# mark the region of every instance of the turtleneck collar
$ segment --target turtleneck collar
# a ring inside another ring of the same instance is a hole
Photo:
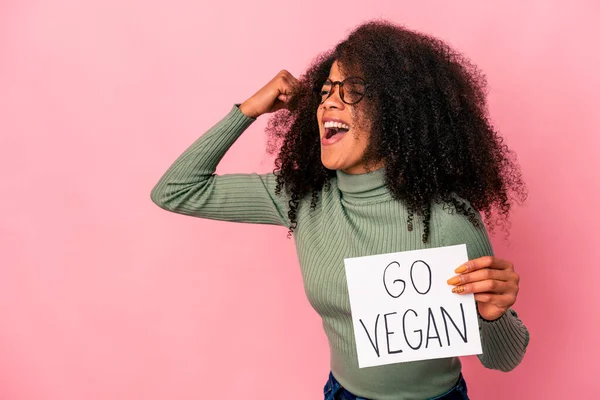
[[[386,200],[393,199],[385,183],[385,168],[381,168],[377,170],[362,174],[347,174],[340,170],[336,170],[337,184],[345,199],[368,200]]]

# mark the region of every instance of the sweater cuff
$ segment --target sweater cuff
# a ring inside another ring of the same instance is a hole
[[[524,355],[530,339],[528,330],[519,318],[514,310],[508,309],[500,319],[492,321],[488,321],[479,316],[479,320],[483,351],[482,360],[487,367],[504,371],[509,371],[516,367],[520,362]]]
[[[230,114],[234,114],[239,118],[243,120],[247,120],[245,121],[251,123],[257,120],[254,118],[248,116],[242,112],[240,108],[241,104],[242,103],[235,103],[230,113]]]

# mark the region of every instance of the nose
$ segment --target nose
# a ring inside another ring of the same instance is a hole
[[[340,96],[340,89],[339,85],[335,85],[332,87],[332,91],[329,97],[324,101],[322,105],[325,109],[329,109],[334,108],[340,109],[344,107],[344,104]]]

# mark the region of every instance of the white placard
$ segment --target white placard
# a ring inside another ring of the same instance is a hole
[[[359,364],[359,368],[403,362],[477,354],[482,353],[474,296],[470,294],[457,295],[451,292],[452,288],[446,281],[457,274],[453,271],[468,260],[466,245],[461,245],[345,259],[346,272]]]

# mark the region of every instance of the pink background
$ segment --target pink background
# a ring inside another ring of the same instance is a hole
[[[228,2],[113,0],[4,1],[0,2],[0,199],[0,399],[94,400],[236,398],[318,399],[328,372],[328,351],[320,321],[305,299],[293,244],[281,228],[227,224],[179,216],[162,211],[150,202],[150,189],[177,155],[236,103],[246,99],[283,67],[299,75],[313,56],[340,41],[351,27],[369,18],[384,17],[439,36],[466,53],[488,74],[491,111],[495,124],[518,154],[531,194],[526,206],[515,210],[510,245],[499,235],[493,238],[497,254],[514,262],[523,279],[517,309],[531,331],[531,344],[523,364],[510,374],[485,370],[474,357],[465,359],[465,372],[474,399],[538,399],[589,398],[600,389],[598,348],[600,257],[597,229],[600,225],[598,208],[600,124],[598,37],[600,8],[597,2],[510,1],[493,6],[481,1],[444,2],[300,1],[293,7],[282,1]],[[269,171],[272,161],[265,153],[264,117],[241,138],[220,166],[219,173]]]

